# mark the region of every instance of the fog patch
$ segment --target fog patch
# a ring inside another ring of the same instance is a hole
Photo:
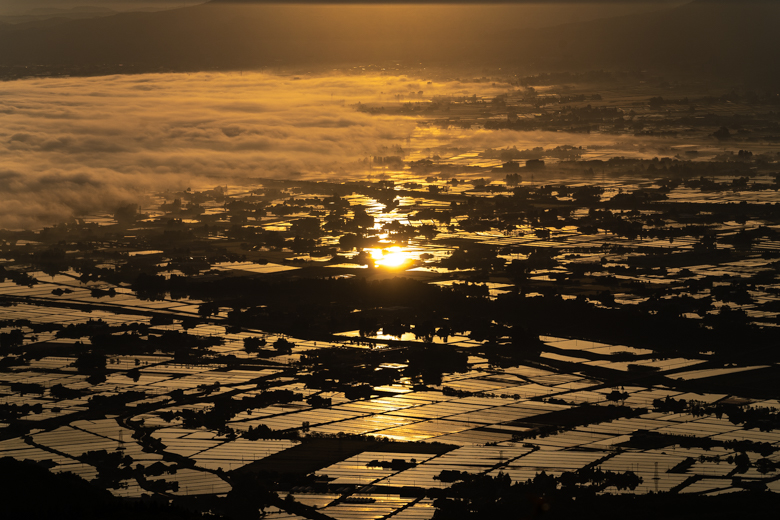
[[[384,146],[393,146],[412,133],[417,121],[408,117],[373,116],[354,110],[357,103],[381,102],[393,88],[410,82],[406,77],[324,76],[299,78],[264,73],[202,74],[158,74],[88,78],[52,78],[8,82],[0,86],[0,111],[3,120],[0,147],[4,159],[0,179],[0,228],[36,228],[90,213],[111,211],[121,204],[138,203],[151,191],[235,182],[258,177],[320,176],[347,171]]]
[[[0,154],[4,158],[0,175],[0,228],[36,228],[86,214],[112,211],[121,204],[140,203],[149,192],[248,182],[261,177],[320,179],[362,178],[367,175],[364,160],[400,146],[408,152],[428,146],[432,139],[444,145],[476,149],[516,145],[520,148],[598,142],[596,138],[560,134],[473,130],[442,130],[438,137],[425,134],[418,117],[403,115],[373,115],[357,109],[361,104],[380,107],[410,100],[424,101],[439,97],[479,96],[489,98],[514,88],[505,84],[468,83],[457,80],[439,81],[381,74],[353,75],[344,74],[295,76],[265,73],[202,73],[194,74],[155,74],[85,78],[49,78],[6,82],[0,85]]]

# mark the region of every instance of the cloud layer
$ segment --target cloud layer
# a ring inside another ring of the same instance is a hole
[[[400,144],[407,152],[446,145],[475,150],[515,145],[519,148],[565,144],[594,144],[603,138],[554,134],[454,129],[449,131],[417,128],[418,117],[373,115],[356,110],[357,103],[397,104],[397,95],[415,94],[414,100],[425,100],[437,95],[468,96],[493,96],[507,90],[507,85],[421,80],[409,77],[374,74],[295,77],[262,73],[199,73],[22,80],[0,84],[0,218],[0,229],[40,228],[78,216],[111,211],[127,203],[143,203],[145,197],[156,191],[211,187],[221,183],[244,184],[257,177],[327,179],[355,178],[367,174],[358,162],[370,156],[394,154],[387,149]]]
[[[372,116],[356,111],[352,105],[388,97],[395,91],[409,92],[408,77],[325,77],[294,79],[273,74],[226,74],[153,75],[31,80],[3,83],[0,88],[0,153],[4,157],[0,169],[0,228],[30,228],[95,211],[108,211],[123,203],[137,201],[150,190],[177,189],[244,178],[334,174],[355,161],[375,153],[378,146],[392,145],[412,133],[416,122],[409,118]]]

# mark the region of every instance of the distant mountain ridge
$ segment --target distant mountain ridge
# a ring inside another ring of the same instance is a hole
[[[780,26],[780,6],[764,1],[735,3],[715,0],[697,0],[681,6],[655,12],[560,25],[556,27],[518,30],[515,6],[344,6],[231,3],[221,0],[213,0],[207,3],[168,11],[123,13],[98,18],[64,21],[47,27],[0,25],[0,66],[24,65],[83,66],[98,64],[132,64],[142,69],[174,68],[186,70],[248,68],[286,64],[313,64],[374,63],[390,60],[480,64],[521,63],[541,69],[647,68],[749,75],[774,74],[774,61],[780,58],[780,46],[776,44],[776,28]]]
[[[75,6],[77,7],[65,8],[34,8],[29,10],[26,14],[35,15],[58,15],[72,13],[116,13],[117,11],[105,7],[95,6]]]
[[[568,53],[568,59],[573,61],[586,60],[591,56],[605,66],[644,67],[714,71],[721,70],[725,74],[760,72],[762,68],[773,67],[772,62],[780,56],[780,47],[776,42],[777,27],[780,22],[780,5],[766,1],[731,2],[720,0],[696,0],[679,7],[645,15],[606,19],[580,24],[560,26],[538,42],[537,51],[542,52],[545,44],[554,46],[556,39],[559,46],[558,56],[550,57],[562,59],[564,53]]]
[[[87,6],[79,6],[68,9],[62,8],[34,8],[20,14],[0,15],[0,22],[12,24],[34,23],[53,19],[57,19],[61,22],[67,20],[99,17],[117,14],[117,11],[105,7]]]

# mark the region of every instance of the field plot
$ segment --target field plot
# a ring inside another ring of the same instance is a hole
[[[524,455],[531,452],[530,448],[511,446],[513,447],[463,447],[431,459],[415,467],[387,477],[378,483],[383,485],[398,486],[442,487],[448,484],[435,479],[443,470],[450,470],[465,471],[481,473],[489,470],[495,466]]]
[[[365,503],[355,503],[343,502],[331,505],[323,509],[322,512],[330,516],[339,520],[366,520],[382,518],[403,507],[411,500],[395,496],[387,495],[383,496],[371,495],[371,502]],[[359,500],[360,495],[352,495]]]
[[[364,452],[359,455],[350,458],[321,470],[320,473],[324,474],[333,479],[332,484],[356,484],[361,485],[370,484],[403,470],[405,466],[421,464],[432,458],[430,454],[408,453]]]
[[[242,439],[236,439],[199,452],[192,457],[196,462],[197,466],[214,470],[218,467],[229,470],[284,450],[293,447],[295,443],[288,440],[267,440],[249,441]],[[223,467],[227,461],[228,467]]]
[[[538,474],[543,472],[549,475],[559,475],[565,471],[573,471],[589,465],[606,457],[609,453],[605,452],[567,450],[555,451],[543,449],[517,457],[513,460],[489,472],[493,474],[500,472],[507,474],[515,481],[525,481],[533,478]]]
[[[414,502],[398,512],[393,517],[404,520],[428,520],[433,516],[435,509],[431,500],[427,499],[423,499]]]

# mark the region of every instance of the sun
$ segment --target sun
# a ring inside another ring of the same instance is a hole
[[[410,263],[411,258],[396,245],[385,250],[375,250],[371,252],[372,256],[375,260],[375,265],[391,269],[398,269]]]

